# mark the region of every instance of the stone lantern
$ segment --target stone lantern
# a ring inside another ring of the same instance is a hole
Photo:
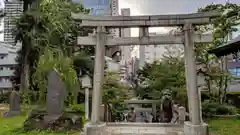
[[[82,89],[83,87],[85,91],[85,116],[88,121],[89,117],[89,89],[92,88],[91,80],[89,76],[87,75],[85,75],[82,77],[81,78]]]

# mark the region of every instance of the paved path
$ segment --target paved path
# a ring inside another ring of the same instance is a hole
[[[141,126],[107,126],[105,131],[107,132],[106,135],[183,135],[183,128],[181,127],[160,127],[154,126],[156,127],[150,127],[144,126],[146,124],[144,124]]]

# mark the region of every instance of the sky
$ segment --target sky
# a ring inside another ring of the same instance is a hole
[[[204,7],[209,4],[214,3],[224,3],[227,1],[225,0],[119,0],[120,8],[131,8],[131,11],[132,15],[146,15],[167,14],[186,13],[191,13],[196,12],[198,8]],[[240,4],[240,0],[228,0],[232,3],[236,3]]]
[[[212,3],[217,3],[215,4],[222,3],[226,3],[226,0],[119,0],[119,9],[124,8],[130,8],[131,12],[131,15],[150,15],[169,14],[178,14],[193,13],[197,12],[198,8],[204,7]],[[170,30],[166,28],[153,28],[149,30],[151,32],[162,33],[166,33]],[[131,32],[132,32],[131,35],[134,36],[138,36],[138,29],[132,29]],[[229,0],[229,2],[234,3],[240,4],[240,0]]]
[[[197,11],[197,9],[205,6],[212,3],[224,3],[227,1],[225,0],[119,0],[119,9],[124,8],[130,8],[131,10],[131,15],[147,15],[166,14],[172,14],[189,13],[193,13]],[[170,30],[169,29],[163,28],[154,28],[149,30],[151,31],[149,32],[166,33]],[[132,29],[132,36],[138,36],[138,29]],[[240,0],[227,0],[231,2],[231,3],[235,3],[240,4]],[[4,0],[0,0],[0,6],[2,5],[2,1]],[[76,1],[81,1],[79,0],[73,0]]]

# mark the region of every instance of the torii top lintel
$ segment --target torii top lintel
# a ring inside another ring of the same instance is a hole
[[[78,21],[82,21],[81,26],[88,27],[95,27],[100,26],[116,28],[120,28],[141,27],[158,27],[175,26],[179,26],[183,25],[187,23],[190,23],[194,25],[198,25],[211,23],[211,19],[220,16],[221,14],[214,12],[203,12],[199,13],[184,14],[160,15],[156,15],[136,16],[94,16],[78,13],[72,13],[71,15],[74,20]]]

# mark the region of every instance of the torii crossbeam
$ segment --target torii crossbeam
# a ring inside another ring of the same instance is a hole
[[[94,16],[78,13],[72,13],[72,17],[77,21],[81,21],[81,25],[85,27],[95,27],[100,26],[116,28],[120,28],[139,27],[157,27],[182,26],[188,23],[195,25],[198,25],[207,24],[212,21],[210,20],[213,18],[219,16],[219,13],[207,12],[203,12],[199,13],[186,14],[166,15],[156,15],[136,16]]]
[[[162,34],[164,35],[152,36],[134,37],[119,37],[107,36],[107,38],[105,44],[105,45],[110,46],[120,46],[139,45],[157,45],[176,44],[184,44],[184,35],[174,35]],[[194,36],[195,44],[207,43],[211,43],[213,39],[212,36],[212,34],[199,34]],[[92,37],[87,36],[89,37],[78,37],[77,40],[77,44],[80,45],[96,45],[97,41],[96,36],[90,36]]]

